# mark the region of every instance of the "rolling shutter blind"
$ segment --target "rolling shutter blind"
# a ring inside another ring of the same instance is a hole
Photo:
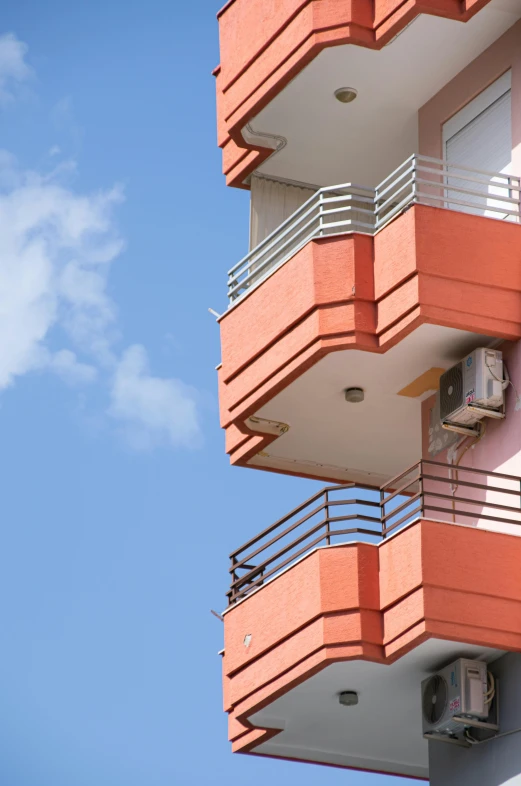
[[[446,141],[446,159],[451,163],[494,172],[506,172],[511,163],[512,153],[511,108],[511,91],[509,90],[459,131]]]
[[[512,154],[511,109],[511,92],[509,88],[452,135],[445,139],[445,156],[447,161],[455,167],[463,166],[492,173],[511,174]],[[508,220],[516,220],[511,213],[513,205],[501,198],[509,198],[513,196],[505,179],[500,177],[490,178],[485,174],[474,174],[474,180],[465,178],[465,171],[453,169],[447,177],[447,207],[465,212]],[[458,122],[458,115],[448,123]]]

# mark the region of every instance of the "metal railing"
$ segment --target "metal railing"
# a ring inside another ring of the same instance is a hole
[[[247,294],[312,239],[354,232],[373,235],[412,204],[421,204],[521,223],[521,179],[516,176],[454,165],[439,159],[414,154],[375,188],[360,186],[351,183],[321,188],[273,232],[262,241],[228,272],[228,295],[231,306]]]
[[[227,594],[229,605],[234,604],[318,547],[336,545],[353,539],[378,542],[414,521],[424,517],[454,523],[462,523],[521,535],[521,477],[446,464],[430,460],[421,460],[379,488],[350,484],[325,487],[230,555],[231,587]]]

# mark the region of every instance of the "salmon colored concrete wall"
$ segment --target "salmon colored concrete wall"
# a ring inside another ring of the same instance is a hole
[[[407,528],[379,545],[355,543],[321,549],[313,552],[225,614],[225,648],[223,661],[224,703],[230,718],[229,733],[235,751],[249,752],[278,731],[252,728],[248,718],[284,693],[332,663],[356,658],[389,664],[431,637],[521,652],[521,584],[519,580],[521,538],[424,520]],[[480,576],[479,587],[474,577]]]
[[[223,167],[229,184],[244,187],[244,180],[273,151],[247,144],[242,137],[242,128],[293,78],[326,47],[350,43],[380,49],[420,13],[433,14],[465,22],[490,0],[375,0],[374,4],[364,0],[236,0],[226,5],[219,14],[221,65],[215,70],[217,85],[218,143],[223,149]]]
[[[512,72],[512,110],[513,174],[521,175],[521,21],[516,24],[452,80],[427,103],[419,110],[419,149],[421,154],[443,159],[442,140],[442,125],[510,68]]]
[[[427,322],[515,340],[521,337],[521,227],[487,218],[418,205],[398,217],[373,238],[355,234],[311,241],[220,320],[223,365],[218,372],[221,424],[227,431],[227,448],[233,463],[243,464],[274,440],[274,436],[258,436],[243,424],[246,419],[329,352],[353,348],[383,353],[422,323]]]

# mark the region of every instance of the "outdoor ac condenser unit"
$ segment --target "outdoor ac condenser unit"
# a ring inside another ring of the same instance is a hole
[[[440,379],[440,417],[443,428],[472,433],[476,423],[485,416],[499,418],[504,418],[504,381],[502,351],[479,347],[442,375]]]
[[[489,714],[490,701],[487,701],[487,663],[460,658],[437,673],[422,682],[423,733],[429,735],[438,735],[452,737],[462,734],[465,728],[465,723],[453,719],[462,717],[485,722]]]

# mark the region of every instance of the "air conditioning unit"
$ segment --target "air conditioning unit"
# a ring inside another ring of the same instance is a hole
[[[487,663],[460,658],[437,673],[423,681],[421,686],[422,694],[423,734],[435,738],[437,734],[446,737],[458,737],[465,733],[465,721],[454,718],[464,718],[469,720],[469,725],[473,725],[471,721],[485,722],[488,718],[491,699],[487,691]]]
[[[502,351],[483,348],[478,348],[442,375],[440,379],[440,419],[444,428],[465,433],[477,433],[476,424],[484,417],[504,418],[504,381]]]

